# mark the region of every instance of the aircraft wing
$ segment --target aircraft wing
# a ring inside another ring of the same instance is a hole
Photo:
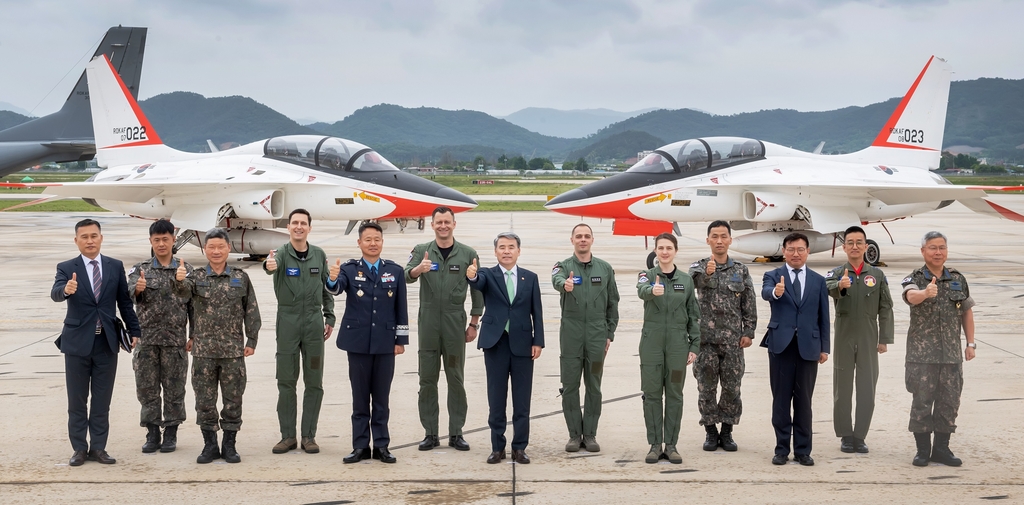
[[[738,186],[750,188],[751,191],[769,191],[773,193],[800,195],[819,195],[840,197],[857,200],[876,199],[887,205],[896,205],[982,198],[989,192],[1024,191],[1024,186],[970,186],[948,185],[920,186],[891,186],[818,184],[813,181],[797,185],[793,184],[735,184],[724,181],[718,184],[707,184],[693,187],[697,189],[715,189],[724,186]]]
[[[137,180],[126,181],[34,184],[19,185],[23,187],[45,187],[43,194],[67,197],[77,197],[98,200],[110,200],[137,203],[144,203],[159,195],[170,196],[192,195],[211,192],[228,193],[243,191],[265,189],[278,189],[298,183],[290,182],[256,181],[224,181],[220,182],[202,181],[178,181],[170,182]],[[305,182],[300,184],[307,188],[319,182]]]

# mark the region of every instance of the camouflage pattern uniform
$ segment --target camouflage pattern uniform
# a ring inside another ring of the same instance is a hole
[[[915,433],[954,433],[963,383],[962,369],[963,353],[960,340],[963,314],[976,304],[971,297],[966,279],[958,271],[944,267],[941,277],[936,282],[938,293],[935,298],[926,299],[918,305],[911,305],[906,356],[906,388],[913,396],[908,430]],[[904,302],[909,289],[924,290],[934,277],[925,265],[914,271],[902,281]]]
[[[698,405],[701,416],[699,423],[705,426],[723,423],[732,425],[739,424],[742,408],[740,392],[741,380],[745,370],[744,349],[740,347],[740,339],[744,337],[753,338],[757,320],[755,292],[752,279],[745,265],[729,258],[725,264],[716,264],[716,271],[710,276],[706,275],[707,264],[713,258],[704,258],[692,264],[689,270],[697,291],[700,311],[704,317],[700,318],[701,337],[700,350],[694,363],[693,372],[699,392]],[[716,399],[719,381],[722,389],[720,398]]]
[[[186,339],[186,326],[191,323],[191,297],[177,295],[174,291],[176,271],[182,260],[173,257],[168,267],[162,266],[156,258],[136,264],[129,272],[128,280],[129,290],[142,330],[141,337],[133,352],[133,368],[135,372],[137,396],[141,406],[140,426],[154,425],[163,427],[180,425],[186,418],[184,402],[189,359],[185,350]],[[134,286],[145,272],[146,287],[143,292],[136,294]],[[193,272],[193,267],[186,262],[185,267],[188,273]],[[163,418],[161,414],[161,387],[163,391]]]
[[[197,423],[203,430],[218,431],[218,418],[216,407],[219,386],[224,395],[219,426],[227,431],[238,431],[241,425],[242,398],[246,385],[246,369],[244,359],[244,346],[255,349],[261,322],[256,296],[246,271],[228,266],[222,274],[216,274],[209,266],[196,270],[178,285],[191,296],[194,312],[192,384],[196,398]]]

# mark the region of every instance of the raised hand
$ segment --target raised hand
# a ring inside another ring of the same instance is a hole
[[[73,295],[77,290],[78,285],[77,280],[77,273],[73,273],[72,278],[66,284],[64,290],[65,295],[68,296]]]
[[[776,285],[774,292],[776,298],[780,298],[784,294],[785,290],[785,281],[784,277],[780,277],[779,281]]]
[[[424,250],[424,255],[423,260],[419,263],[415,269],[417,274],[417,276],[422,275],[430,271],[433,265],[429,258],[429,252]]]
[[[662,296],[664,293],[664,286],[660,282],[660,276],[656,276],[656,280],[653,286],[652,292],[654,296]]]
[[[466,275],[467,279],[475,279],[477,276],[478,267],[477,264],[477,259],[474,258],[471,265],[467,267],[466,271]]]
[[[332,281],[336,281],[340,272],[341,263],[343,263],[339,257],[334,265],[329,265],[329,279]]]
[[[712,258],[712,260],[708,262],[706,269],[706,275],[708,276],[712,276],[715,272],[717,268],[717,263]]]
[[[937,277],[933,276],[931,281],[929,285],[925,288],[925,292],[926,298],[935,298],[938,293],[936,281],[937,281]]]
[[[180,261],[179,266],[176,271],[175,277],[178,282],[182,281],[186,278],[187,274],[187,270],[186,270],[184,261]]]
[[[838,284],[840,289],[848,289],[852,284],[851,279],[850,281],[848,269],[845,269],[843,275]]]
[[[146,282],[144,274],[144,270],[140,269],[139,273],[140,273],[139,279],[137,281],[135,287],[135,294],[137,295],[143,292],[146,288]]]
[[[572,292],[574,287],[574,275],[572,271],[570,271],[569,276],[565,281],[563,286],[565,292]]]
[[[271,250],[266,260],[266,270],[272,272],[276,270],[278,266],[275,256],[276,254],[276,250]]]

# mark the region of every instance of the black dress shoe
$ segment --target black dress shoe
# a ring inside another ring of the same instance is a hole
[[[789,459],[787,455],[777,454],[773,456],[771,461],[773,465],[785,465]]]
[[[493,451],[488,457],[486,461],[489,464],[495,464],[499,463],[506,458],[506,452],[503,450],[499,451]]]
[[[802,466],[813,466],[814,462],[813,458],[809,455],[795,455],[794,459]]]
[[[84,464],[87,458],[87,451],[75,451],[69,461],[69,466],[80,466]]]
[[[372,457],[385,463],[396,463],[397,459],[390,452],[386,446],[377,448],[376,446],[373,450]]]
[[[426,435],[424,439],[420,442],[418,446],[418,450],[423,451],[428,451],[440,445],[439,441],[439,437],[436,435]]]
[[[470,447],[462,435],[456,436],[451,436],[449,440],[448,445],[460,451],[469,451]]]
[[[512,455],[511,453],[512,458],[516,463],[521,464],[530,464],[530,458],[526,455],[525,450],[512,450]]]
[[[371,450],[368,448],[364,448],[362,449],[354,449],[352,453],[347,456],[343,458],[343,463],[347,464],[356,463],[362,460],[371,459]]]
[[[87,456],[88,460],[98,462],[102,464],[112,464],[116,463],[116,459],[110,457],[108,453],[104,450],[90,450]]]
[[[852,436],[843,436],[841,439],[840,451],[844,453],[855,453],[854,440]]]
[[[870,452],[864,440],[857,438],[853,438],[853,446],[856,453],[865,454]]]

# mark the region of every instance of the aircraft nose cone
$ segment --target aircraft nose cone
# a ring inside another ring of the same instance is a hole
[[[588,198],[587,193],[580,189],[573,189],[561,194],[550,200],[544,206],[548,208]]]
[[[478,204],[476,201],[464,194],[456,190],[447,187],[443,187],[436,192],[435,197],[462,204],[471,208],[475,208]]]

